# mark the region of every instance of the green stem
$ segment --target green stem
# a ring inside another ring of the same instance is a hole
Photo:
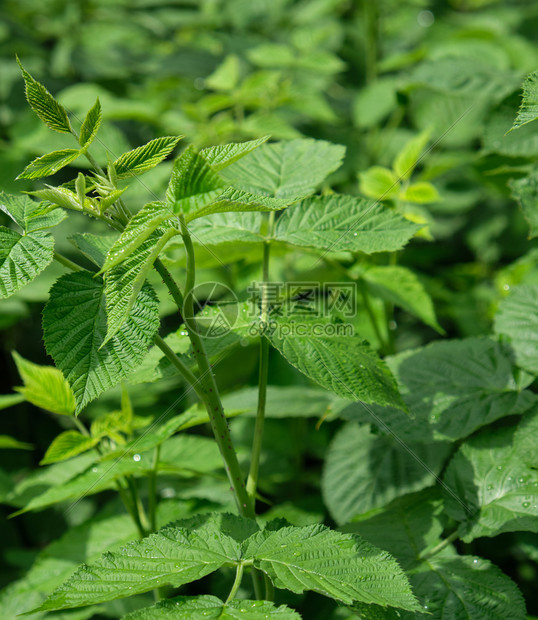
[[[247,493],[244,479],[231,438],[215,379],[201,338],[199,334],[194,312],[192,291],[195,283],[195,261],[194,248],[184,218],[180,215],[181,232],[187,256],[187,273],[183,306],[184,322],[193,347],[205,393],[204,403],[207,409],[213,433],[225,464],[226,471],[240,514],[249,518],[255,518],[254,507]]]
[[[251,455],[251,463],[246,486],[247,492],[251,501],[254,507],[259,475],[259,465],[262,446],[267,393],[268,371],[269,347],[269,341],[263,333],[268,321],[268,289],[267,285],[269,276],[270,240],[264,241],[263,266],[263,275],[260,326],[262,330],[260,342],[260,355],[257,411]],[[269,237],[272,233],[272,219],[270,219],[269,226]]]
[[[167,344],[161,336],[158,335],[154,337],[154,341],[174,367],[179,371],[196,392],[200,399],[204,402],[206,398],[206,394],[203,387],[201,379],[197,378],[184,363]]]
[[[418,559],[422,560],[422,561],[426,560],[435,555],[457,539],[459,536],[459,532],[456,530],[446,538],[430,550],[420,555]]]
[[[159,444],[155,449],[153,466],[151,472],[149,473],[148,488],[148,503],[149,523],[150,531],[154,533],[157,529],[157,523],[156,512],[157,504],[156,487],[160,450],[161,446]]]
[[[244,567],[241,561],[236,568],[236,574],[235,579],[230,592],[226,600],[225,604],[227,604],[234,599],[241,584],[242,580]]]
[[[366,288],[363,282],[360,282],[359,285],[364,305],[369,318],[381,348],[385,347],[386,344],[382,336],[372,307],[370,303],[369,297],[367,293]]]
[[[365,16],[364,16],[366,32],[365,58],[366,68],[366,79],[367,83],[373,82],[377,76],[378,37],[379,22],[378,9],[376,2],[369,0],[364,0],[363,4]]]
[[[138,519],[141,525],[144,532],[144,536],[148,535],[149,527],[149,523],[144,507],[140,498],[136,484],[132,477],[128,476],[127,475],[126,480],[132,497],[133,503],[134,508],[138,516]]]
[[[177,284],[173,278],[170,272],[160,259],[158,257],[153,265],[161,277],[164,283],[167,287],[172,297],[178,308],[180,323],[182,323],[183,319],[181,315],[181,309],[183,308],[184,300],[180,290]]]
[[[268,575],[264,574],[265,590],[265,600],[270,601],[274,601],[274,587],[272,582]]]
[[[66,257],[62,255],[55,251],[54,252],[54,259],[61,264],[67,268],[73,271],[84,271],[84,268],[78,265]]]
[[[143,527],[140,518],[139,514],[131,500],[119,481],[117,481],[116,486],[123,503],[127,511],[130,515],[136,526],[140,536],[142,538],[146,537],[146,532]]]
[[[90,436],[90,433],[81,421],[77,416],[73,416],[72,419],[74,423],[80,432],[85,436]]]

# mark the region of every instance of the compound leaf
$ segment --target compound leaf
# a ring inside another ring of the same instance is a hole
[[[366,341],[356,336],[295,335],[288,325],[282,323],[268,336],[271,342],[289,362],[309,378],[331,391],[347,399],[392,406],[405,409],[405,405],[401,399],[395,380],[383,361],[379,358]]]
[[[17,179],[32,179],[45,177],[53,174],[78,158],[80,151],[76,149],[61,149],[63,150],[54,151],[35,159],[18,175]]]
[[[348,604],[357,601],[397,607],[410,610],[417,610],[418,606],[403,572],[394,559],[387,553],[371,545],[358,537],[333,531],[321,524],[301,527],[287,527],[271,531],[271,522],[268,528],[252,536],[244,544],[245,558],[254,558],[254,565],[268,574],[276,587],[288,589],[296,593],[312,590]]]
[[[261,194],[291,200],[311,194],[327,176],[339,167],[345,152],[345,147],[318,140],[304,139],[264,145],[256,149],[248,158],[234,163],[223,172],[223,177],[236,187],[255,194]]]
[[[289,209],[279,218],[275,230],[275,236],[277,240],[300,246],[320,248],[329,251],[359,251],[367,254],[401,249],[420,227],[380,204],[355,197],[334,194],[329,196],[315,197],[305,200]]]
[[[538,285],[521,285],[513,290],[509,296],[501,301],[494,322],[494,331],[498,334],[508,336],[512,349],[514,350],[517,364],[534,375],[538,374],[538,359],[536,353],[538,342]]]
[[[133,542],[117,552],[107,553],[91,565],[82,565],[65,584],[54,591],[38,610],[45,611],[73,608],[121,598],[148,591],[164,585],[170,585],[175,588],[208,575],[226,564],[236,564],[241,558],[240,543],[222,530],[222,520],[232,520],[232,515],[210,517],[203,524],[196,528],[169,526],[142,540]]]
[[[153,140],[142,146],[125,153],[113,162],[113,164],[117,178],[122,179],[141,174],[155,167],[172,152],[172,151],[183,136],[171,137],[161,137]]]
[[[34,279],[37,275],[47,267],[53,259],[54,238],[48,233],[41,231],[33,231],[24,235],[0,225],[0,298],[7,298]]]
[[[74,392],[77,405],[77,413],[89,402],[127,376],[143,359],[159,326],[158,302],[152,288],[148,287],[142,289],[133,306],[127,320],[115,336],[103,345],[107,329],[104,288],[101,278],[95,278],[88,272],[77,272],[61,277],[52,287],[49,300],[43,312],[44,339],[47,351],[64,374]]]
[[[66,110],[54,98],[44,86],[33,78],[24,68],[18,58],[17,58],[25,83],[26,99],[36,114],[49,128],[61,133],[71,133],[71,127]]]
[[[512,127],[512,129],[516,129],[538,118],[538,70],[528,75],[523,85],[523,98],[516,118]]]
[[[284,605],[277,607],[272,602],[264,601],[234,600],[224,603],[218,598],[208,595],[192,597],[183,596],[161,601],[152,607],[140,609],[125,616],[123,620],[204,620],[208,619],[221,620],[264,620],[274,618],[278,620],[301,620],[299,614]]]
[[[205,148],[200,151],[200,154],[211,167],[214,171],[219,171],[232,164],[251,152],[266,142],[271,136],[265,136],[259,139],[240,143],[232,143]]]
[[[24,387],[14,388],[29,402],[40,408],[62,415],[72,415],[75,410],[75,399],[72,391],[61,371],[54,367],[37,365],[25,359],[14,351],[13,356],[19,373],[24,383]]]
[[[102,119],[101,107],[99,99],[98,97],[93,107],[88,111],[80,129],[79,142],[81,146],[85,149],[92,143],[100,127]]]

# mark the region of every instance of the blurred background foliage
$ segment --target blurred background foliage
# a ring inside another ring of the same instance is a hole
[[[93,153],[100,163],[160,135],[184,134],[181,148],[190,143],[203,146],[270,135],[276,140],[310,136],[346,145],[345,165],[331,177],[331,186],[339,191],[381,199],[424,226],[421,235],[397,257],[400,264],[414,269],[435,303],[438,319],[448,335],[457,338],[491,333],[492,316],[499,301],[516,283],[538,283],[536,243],[527,239],[528,227],[508,182],[531,175],[538,153],[538,123],[533,123],[507,135],[519,106],[521,83],[538,65],[538,4],[530,0],[409,0],[77,0],[2,0],[0,14],[0,189],[14,193],[40,186],[36,182],[14,179],[33,157],[69,145],[63,136],[48,131],[28,107],[15,55],[79,120],[99,96],[105,119]],[[319,473],[323,455],[336,427],[329,422],[317,430],[301,420],[291,420],[288,435],[300,439],[302,453],[280,444],[281,422],[269,422],[264,492],[279,487],[279,496],[295,500],[303,519],[325,514],[319,496]],[[50,285],[63,269],[54,263],[43,276],[0,306],[4,395],[20,382],[9,352],[14,348],[33,362],[48,363],[41,342],[40,312]],[[5,584],[25,570],[40,547],[96,510],[95,500],[85,499],[67,516],[53,510],[7,522],[0,535],[4,560],[0,578]],[[35,452],[2,450],[0,460],[6,472],[18,472],[35,465],[58,430],[58,420],[20,403],[5,422],[6,432],[34,445]],[[475,543],[467,551],[491,558],[519,584],[537,615],[538,603],[532,584],[538,575],[537,565],[514,550],[518,534]],[[219,258],[233,266],[226,273],[206,255],[202,278],[223,280],[239,289],[258,274],[251,266],[258,255],[239,257],[231,252]],[[224,388],[256,382],[257,349],[246,347],[217,372]],[[440,335],[397,308],[395,318],[394,351],[421,345]],[[131,395],[140,416],[162,410],[175,399],[173,378],[148,388],[133,385]],[[172,166],[167,161],[128,189],[126,200],[134,210],[162,193]],[[414,193],[407,182],[392,192],[398,156],[419,135],[423,154],[413,173]],[[327,279],[336,276],[325,263],[305,274],[304,255],[275,261],[275,276]],[[89,223],[72,216],[59,227],[58,250],[70,254],[70,234],[87,231]],[[272,383],[301,384],[305,380],[289,373],[289,367],[272,358]],[[117,407],[119,390],[113,390],[89,408],[90,417]],[[237,440],[247,446],[249,429],[237,420]],[[74,177],[73,169],[64,169],[53,178],[60,183]],[[174,327],[171,305],[163,304],[162,316]],[[376,346],[376,336],[364,322],[363,333]],[[0,478],[0,494],[11,487],[13,480]]]

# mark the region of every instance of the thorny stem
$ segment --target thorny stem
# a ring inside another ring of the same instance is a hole
[[[203,402],[205,401],[206,395],[201,384],[201,380],[197,378],[177,355],[173,351],[161,337],[158,334],[154,339],[155,344],[158,346],[167,358],[192,387]]]
[[[459,532],[456,530],[446,538],[430,550],[421,554],[418,559],[424,561],[435,555],[457,539],[459,536]]]
[[[255,518],[254,506],[247,493],[244,479],[231,438],[215,379],[201,338],[199,334],[196,320],[194,316],[193,297],[192,293],[195,282],[195,257],[192,241],[184,219],[180,215],[181,232],[187,256],[187,274],[184,292],[184,322],[193,347],[205,393],[204,403],[207,409],[212,430],[226,467],[226,471],[240,514],[249,518]]]
[[[227,604],[234,599],[239,588],[241,584],[243,575],[243,570],[244,570],[242,561],[237,566],[235,579],[230,592],[226,600],[225,604]]]

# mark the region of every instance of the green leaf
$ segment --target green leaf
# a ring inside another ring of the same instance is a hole
[[[405,188],[399,193],[398,198],[404,201],[419,204],[427,204],[437,202],[441,200],[441,198],[435,186],[428,182],[418,182],[410,185]]]
[[[75,395],[78,412],[89,402],[127,376],[142,360],[159,326],[158,303],[152,288],[142,289],[126,321],[114,338],[103,344],[107,328],[103,280],[93,277],[89,272],[78,272],[61,277],[52,287],[49,300],[43,312],[44,339],[47,351],[64,374]]]
[[[333,336],[308,334],[304,335],[295,335],[290,328],[290,325],[283,322],[278,324],[276,329],[268,335],[270,341],[290,363],[315,382],[338,395],[348,399],[393,406],[405,409],[393,377],[383,361],[379,359],[368,343],[357,336]]]
[[[36,114],[49,128],[61,133],[71,133],[71,126],[66,111],[54,98],[43,85],[35,80],[24,68],[18,58],[17,58],[25,83],[26,99]]]
[[[0,298],[7,298],[30,282],[49,265],[53,258],[54,239],[49,233],[37,231],[22,235],[11,229],[0,226]]]
[[[210,203],[197,207],[195,211],[188,213],[185,219],[188,223],[194,219],[216,213],[231,212],[274,211],[283,209],[290,204],[290,200],[254,194],[241,190],[229,187],[217,195]]]
[[[409,577],[414,591],[423,605],[423,611],[433,614],[433,618],[441,620],[452,620],[456,618],[509,618],[515,620],[526,620],[525,604],[522,595],[515,583],[496,566],[487,560],[471,556],[461,556],[448,555],[433,557]],[[401,614],[404,620],[411,620],[411,615]]]
[[[274,618],[278,620],[301,620],[299,614],[284,605],[277,607],[272,602],[264,601],[235,600],[225,603],[213,596],[206,595],[194,597],[183,596],[161,601],[152,607],[140,609],[125,616],[123,620],[200,620],[204,619],[227,620],[264,620]]]
[[[195,212],[205,206],[212,203],[217,197],[225,185],[223,181],[213,170],[203,157],[191,145],[176,159],[166,194],[167,201],[174,214]]]
[[[76,149],[63,149],[61,150],[52,152],[35,159],[18,175],[17,179],[34,179],[49,176],[53,174],[78,158],[80,151]]]
[[[219,171],[239,160],[266,142],[271,136],[265,136],[259,139],[240,143],[232,143],[205,148],[200,151],[200,155],[204,158],[214,171]]]
[[[446,495],[445,504],[448,514],[460,522],[460,536],[466,543],[483,536],[495,536],[503,532],[522,531],[538,532],[538,471],[530,467],[524,462],[518,445],[514,440],[515,426],[499,429],[489,429],[466,441],[461,447],[448,466],[445,476],[445,483],[456,492],[463,505],[452,496]]]
[[[531,468],[538,469],[538,442],[535,441],[538,434],[538,413],[534,413],[525,415],[519,423],[514,436],[514,444],[522,461]]]
[[[44,203],[37,203],[26,196],[14,196],[0,191],[0,210],[5,213],[26,232],[31,232],[53,227],[60,223],[67,216],[62,210]]]
[[[433,442],[429,444],[406,443],[405,448],[392,436],[372,434],[369,425],[360,426],[355,423],[349,423],[341,428],[334,438],[327,453],[323,472],[322,487],[325,504],[336,523],[341,524],[358,515],[383,506],[395,498],[424,488],[435,483],[436,478],[449,454],[450,448],[448,443]]]
[[[438,341],[420,349],[410,350],[387,359],[388,365],[395,377],[404,400],[414,417],[410,419],[397,410],[373,406],[372,410],[378,418],[375,422],[383,431],[389,429],[403,441],[430,442],[434,440],[457,440],[469,435],[479,428],[507,415],[516,415],[527,411],[538,399],[530,391],[520,391],[514,375],[514,369],[509,348],[489,338],[469,338],[464,340]],[[340,414],[347,419],[372,423],[372,415],[360,405],[353,405]]]
[[[76,471],[60,484],[53,484],[44,491],[38,486],[30,496],[25,496],[24,508],[16,514],[39,510],[69,500],[77,501],[81,498],[110,489],[117,489],[116,482],[126,476],[137,477],[145,477],[154,469],[154,453],[141,453],[141,445],[135,454],[121,450],[100,456],[92,451],[60,464],[66,468],[82,457],[89,455],[90,461],[82,472]],[[159,471],[182,476],[186,478],[221,469],[222,461],[216,443],[212,439],[190,435],[179,435],[169,439],[162,446],[158,467]],[[52,465],[46,469],[51,469],[59,465]]]
[[[108,327],[105,339],[101,345],[103,346],[120,331],[130,316],[133,308],[139,296],[147,276],[159,254],[171,238],[179,234],[176,229],[162,227],[153,232],[144,242],[135,249],[127,259],[107,271],[104,279],[105,287],[107,322]],[[114,254],[108,253],[107,258]]]
[[[437,321],[432,301],[419,279],[411,270],[401,266],[374,266],[365,270],[361,275],[365,282],[370,293],[405,310],[439,332],[444,333]]]
[[[206,87],[213,90],[226,92],[233,91],[236,87],[240,78],[240,60],[238,56],[234,54],[229,54],[213,73],[204,80]]]
[[[32,450],[33,446],[30,444],[16,440],[16,439],[10,436],[4,435],[0,435],[0,449],[15,449]]]
[[[189,224],[189,229],[193,238],[193,242],[202,245],[217,245],[225,243],[261,243],[265,238],[259,233],[262,221],[260,213],[252,211],[250,212],[244,212],[216,213],[202,219],[195,219]]]
[[[374,166],[359,174],[359,186],[361,193],[368,197],[378,200],[386,200],[396,197],[400,189],[400,184],[397,175],[392,171],[386,168],[379,166]]]
[[[44,457],[39,465],[44,465],[53,463],[71,458],[89,450],[98,444],[99,439],[82,435],[79,431],[71,430],[62,433],[55,438],[48,448]]]
[[[77,194],[76,194],[67,188],[63,187],[53,187],[46,184],[46,189],[42,189],[31,192],[31,194],[36,196],[44,200],[50,201],[54,204],[67,209],[79,211],[82,211],[82,207],[79,202]],[[87,198],[84,205],[92,209],[92,202]]]
[[[74,233],[68,239],[77,247],[80,252],[99,268],[103,267],[108,253],[110,249],[117,239],[116,235],[95,235],[91,233]]]
[[[161,137],[153,140],[142,146],[123,154],[117,159],[113,163],[116,175],[118,179],[122,179],[141,174],[155,167],[172,152],[182,136],[175,137]]]
[[[54,367],[37,365],[25,359],[14,351],[13,356],[19,373],[24,383],[24,387],[14,388],[29,402],[39,407],[60,415],[72,415],[75,410],[75,399],[72,391],[61,371]]]
[[[292,200],[312,194],[327,176],[339,167],[345,152],[345,147],[323,141],[308,139],[300,139],[291,141],[262,145],[246,159],[236,162],[223,172],[223,177],[233,185],[248,192]]]
[[[419,562],[419,555],[424,551],[440,542],[444,527],[440,519],[443,511],[442,499],[438,491],[434,488],[430,488],[395,499],[382,510],[363,515],[340,528],[343,532],[357,534],[372,544],[388,552],[396,558],[404,570],[408,571]]]
[[[277,240],[301,246],[319,248],[331,251],[360,251],[368,254],[385,251],[394,251],[402,248],[418,229],[419,227],[380,204],[349,196],[333,194],[328,196],[309,198],[290,208],[278,219],[275,230],[275,236]]]
[[[222,531],[223,521],[234,521],[233,515],[216,515],[209,518],[196,529],[170,526],[140,541],[133,542],[119,551],[106,554],[90,565],[82,565],[65,584],[54,591],[38,610],[49,611],[84,606],[146,592],[164,585],[170,585],[175,588],[208,575],[224,565],[235,564],[241,559],[241,543]]]
[[[93,107],[88,111],[80,129],[79,142],[83,149],[87,149],[93,141],[100,127],[102,119],[101,107],[99,99],[98,97]]]
[[[538,236],[538,168],[534,168],[528,176],[516,180],[512,179],[509,183],[514,198],[518,200],[522,208],[523,214],[529,225],[529,240]]]
[[[380,78],[362,88],[356,97],[353,103],[353,115],[356,126],[363,128],[369,128],[375,125],[385,118],[397,105],[396,86],[396,81],[392,78]]]
[[[422,154],[430,139],[431,131],[427,129],[407,142],[403,148],[398,154],[394,161],[393,166],[394,171],[400,180],[404,181],[410,178],[419,161]]]
[[[174,214],[168,209],[166,205],[160,202],[152,202],[147,204],[136,214],[131,219],[116,242],[110,248],[101,272],[105,271],[127,259],[157,228],[167,220],[174,217]]]
[[[512,127],[512,129],[516,129],[538,118],[538,70],[528,75],[523,85],[523,95],[521,104],[516,118]]]
[[[243,545],[245,558],[254,558],[254,566],[268,574],[276,587],[288,589],[296,593],[312,590],[348,604],[357,601],[397,607],[410,610],[419,610],[418,606],[403,572],[391,556],[356,536],[335,532],[322,525],[315,525],[300,527],[286,527],[272,531],[270,523],[266,529],[252,536]]]
[[[538,341],[538,285],[521,285],[513,290],[509,296],[501,301],[494,322],[494,329],[495,333],[508,336],[512,348],[515,353],[516,363],[520,366],[534,375],[538,375],[538,361],[536,353]]]

